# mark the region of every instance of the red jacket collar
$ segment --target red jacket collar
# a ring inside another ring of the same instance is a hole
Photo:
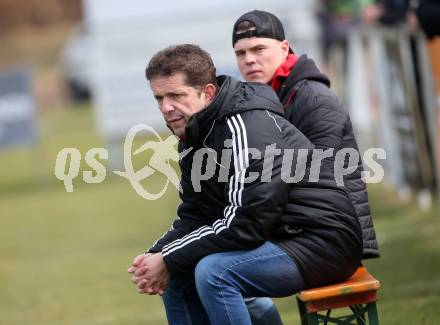
[[[297,62],[298,58],[295,54],[291,53],[287,56],[286,61],[285,61],[278,67],[274,74],[271,81],[269,83],[273,89],[277,92],[278,92],[281,87],[282,84],[285,79],[289,74],[296,62]]]

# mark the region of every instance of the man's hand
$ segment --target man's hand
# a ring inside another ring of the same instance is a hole
[[[138,267],[139,268],[141,266],[144,259],[149,256],[153,254],[151,253],[146,253],[148,254],[143,254],[136,256],[133,260],[132,265],[128,268],[127,272],[130,273],[134,273]]]
[[[168,270],[165,264],[161,253],[157,253],[149,256],[142,261],[142,266],[138,268],[134,273],[133,277],[133,281],[137,284],[139,293],[153,294],[157,294],[162,295],[171,277],[171,275]]]
[[[143,263],[149,256],[154,255],[151,253],[146,253],[148,254],[143,254],[136,256],[133,260],[132,265],[128,268],[127,272],[132,274],[132,276],[131,281],[138,286],[141,280],[145,279],[144,277],[146,270]],[[143,284],[144,286],[144,281]]]

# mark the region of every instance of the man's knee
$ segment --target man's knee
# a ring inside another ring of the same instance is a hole
[[[213,254],[203,258],[197,263],[194,274],[196,286],[198,291],[203,291],[207,289],[214,289],[218,287],[224,270],[224,263],[222,263],[220,258],[218,258],[217,254]]]

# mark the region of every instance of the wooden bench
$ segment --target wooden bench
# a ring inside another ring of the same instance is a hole
[[[351,278],[344,282],[332,285],[302,291],[297,294],[297,301],[302,325],[315,325],[321,322],[325,324],[329,323],[340,324],[370,324],[377,325],[379,324],[376,305],[377,298],[377,292],[380,287],[380,282],[377,280],[362,266],[355,272]],[[344,307],[350,308],[350,313],[333,318],[330,314],[333,309],[343,308]],[[364,313],[368,313],[368,323],[366,318]],[[324,314],[319,314],[323,311],[327,312]]]

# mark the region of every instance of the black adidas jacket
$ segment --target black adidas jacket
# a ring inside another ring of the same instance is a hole
[[[303,54],[298,60],[278,92],[278,96],[285,108],[285,117],[303,133],[317,148],[322,149],[334,148],[336,151],[342,148],[351,148],[358,149],[348,110],[344,109],[337,96],[329,89],[330,85],[329,79],[321,73],[312,60]],[[361,176],[363,169],[362,161],[360,158],[356,171],[344,177],[344,186],[349,195],[354,206],[363,232],[363,258],[366,259],[380,256],[370,209],[366,185]],[[329,159],[329,165],[333,165],[334,156]]]
[[[219,77],[218,81],[221,86],[213,102],[205,109],[193,115],[187,125],[184,143],[179,147],[180,151],[193,148],[180,162],[181,171],[182,201],[178,209],[178,217],[173,226],[148,252],[161,252],[169,270],[173,275],[192,272],[200,259],[211,254],[225,251],[253,249],[269,240],[280,246],[295,260],[308,288],[346,280],[359,266],[362,253],[361,231],[355,212],[346,192],[337,186],[324,165],[319,182],[309,183],[307,177],[296,183],[287,183],[282,178],[283,155],[274,155],[272,173],[267,173],[263,165],[263,157],[256,156],[252,148],[257,148],[263,155],[267,146],[275,144],[277,149],[310,149],[314,147],[306,137],[282,117],[284,110],[272,89],[266,85],[240,82],[230,77]],[[215,172],[211,178],[200,182],[201,188],[195,188],[192,170],[194,162],[207,170],[206,166],[215,166]],[[231,161],[223,158],[222,151],[232,149]],[[252,182],[243,182],[244,177],[256,176]],[[290,175],[294,175],[295,167],[293,163]]]

